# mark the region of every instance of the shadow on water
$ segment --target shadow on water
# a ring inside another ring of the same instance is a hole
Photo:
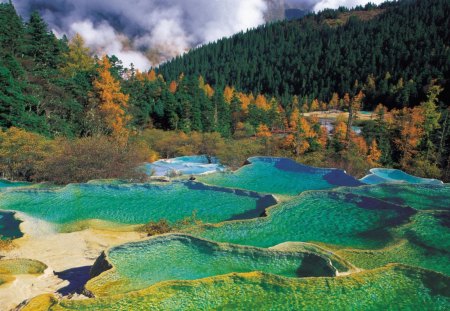
[[[204,190],[221,192],[228,193],[232,193],[238,196],[242,196],[249,197],[257,199],[255,209],[249,210],[240,214],[233,215],[232,217],[225,221],[238,220],[251,219],[266,216],[266,209],[278,203],[275,197],[271,195],[260,194],[256,192],[252,191],[237,189],[222,187],[212,186],[192,181],[190,181],[185,184],[191,190]]]
[[[58,290],[58,293],[64,296],[75,293],[81,293],[85,285],[90,278],[90,274],[91,266],[85,266],[81,267],[74,268],[59,272],[54,272],[60,279],[69,281],[70,284],[65,287]]]
[[[312,174],[312,175],[317,174],[323,175],[323,179],[327,181],[329,184],[337,186],[347,186],[354,187],[359,186],[364,184],[350,175],[346,174],[343,170],[335,169],[331,169],[317,168],[308,166],[298,163],[291,159],[285,158],[274,158],[262,157],[257,159],[263,162],[272,163],[274,162],[277,169],[284,171],[299,173]]]
[[[15,216],[15,212],[0,212],[0,236],[4,238],[10,239],[14,239],[19,238],[23,236],[23,234],[20,230],[20,225],[22,221],[18,220]]]
[[[328,263],[326,260],[318,256],[310,254],[306,254],[302,261],[300,266],[296,272],[297,277],[332,277],[336,275],[336,273],[332,267]]]
[[[270,195],[268,195],[261,198],[257,201],[256,208],[243,213],[232,216],[228,221],[236,220],[240,220],[251,219],[261,217],[267,217],[266,209],[278,203],[274,197]]]

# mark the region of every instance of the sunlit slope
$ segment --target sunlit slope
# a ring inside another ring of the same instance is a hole
[[[142,224],[151,220],[156,221],[164,218],[172,222],[179,220],[191,215],[195,211],[198,218],[205,222],[218,222],[231,219],[250,217],[256,217],[264,212],[264,208],[277,202],[270,196],[265,196],[254,193],[214,187],[208,187],[198,183],[186,182],[175,182],[168,184],[145,184],[103,183],[74,184],[55,190],[45,190],[41,189],[8,191],[0,194],[0,209],[24,212],[28,215],[61,225],[65,225],[81,221],[94,219],[123,224]]]
[[[85,300],[60,300],[48,295],[34,298],[24,310],[113,310],[248,310],[250,305],[252,310],[383,310],[391,308],[395,310],[446,310],[450,307],[450,279],[438,273],[400,265],[391,265],[386,267],[342,277],[309,278],[297,279],[259,273],[234,274],[192,281],[177,281],[160,283],[141,291],[108,297]]]
[[[92,270],[93,275],[101,274],[93,278],[87,283],[86,288],[96,296],[108,296],[143,289],[162,281],[179,280],[193,280],[235,272],[240,273],[244,272],[261,271],[288,277],[327,276],[334,276],[336,271],[327,257],[308,252],[290,252],[264,249],[227,244],[221,244],[199,239],[187,235],[171,234],[159,236],[145,241],[126,244],[110,249],[98,259]],[[105,268],[113,267],[104,272]]]

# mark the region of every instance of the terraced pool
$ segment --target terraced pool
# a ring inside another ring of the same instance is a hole
[[[86,288],[97,296],[102,296],[128,292],[145,288],[162,281],[177,280],[193,280],[235,272],[237,273],[259,271],[275,274],[287,277],[326,276],[335,276],[335,270],[331,265],[328,260],[312,253],[292,252],[286,252],[216,243],[184,235],[173,234],[156,237],[145,241],[127,244],[113,248],[100,258],[94,266],[92,271],[101,270],[110,263],[114,267],[88,282]]]
[[[62,188],[49,190],[41,189],[16,190],[0,193],[0,209],[6,210],[19,211],[40,219],[56,224],[63,225],[95,219],[120,224],[141,224],[162,219],[174,222],[189,216],[195,211],[198,219],[207,222],[219,222],[224,220],[257,217],[264,212],[265,208],[277,202],[273,197],[250,192],[233,190],[207,186],[198,183],[188,182],[175,182],[168,184],[151,184],[101,183],[73,184]]]
[[[331,189],[340,186],[357,186],[363,184],[343,171],[335,169],[327,169],[315,168],[303,165],[289,159],[283,158],[253,157],[248,160],[249,164],[232,173],[217,173],[199,177],[199,181],[209,184],[224,187],[243,189],[272,194],[297,195],[304,191],[311,190],[318,190]]]

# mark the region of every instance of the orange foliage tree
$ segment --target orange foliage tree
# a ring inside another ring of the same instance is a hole
[[[148,79],[148,80],[152,82],[156,80],[157,78],[155,70],[154,71],[153,69],[149,71],[147,75]]]
[[[231,86],[226,86],[223,93],[224,99],[226,103],[230,104],[233,98],[234,94],[234,88],[230,87]]]
[[[178,86],[176,81],[171,81],[171,83],[169,85],[169,90],[172,94],[176,93],[177,89]]]
[[[339,95],[337,93],[333,93],[332,97],[329,103],[329,109],[338,109],[339,107]]]
[[[268,138],[272,136],[272,135],[268,127],[264,124],[260,124],[257,129],[257,131],[256,136],[260,138]]]
[[[255,102],[256,107],[262,110],[266,111],[270,110],[271,107],[265,96],[261,94],[259,94],[256,99]]]
[[[380,159],[382,155],[382,153],[380,149],[379,150],[378,145],[375,139],[373,139],[370,147],[369,148],[369,153],[367,157],[368,163],[372,166],[378,166],[378,162]]]
[[[417,148],[424,134],[423,126],[425,119],[422,109],[420,107],[416,107],[412,109],[404,108],[399,111],[393,111],[394,117],[397,123],[397,125],[400,131],[400,135],[394,141],[398,148],[402,152],[402,157],[400,163],[403,168],[408,168],[412,159],[418,152]]]
[[[111,67],[109,59],[105,56],[99,61],[98,74],[98,78],[95,79],[93,83],[93,91],[90,95],[90,102],[92,106],[91,113],[95,115],[98,115],[100,120],[93,120],[96,121],[100,121],[98,134],[103,132],[117,138],[127,138],[129,133],[126,127],[131,118],[126,112],[128,105],[129,96],[121,92],[121,87],[119,82],[115,80],[110,71]]]
[[[317,111],[320,109],[319,101],[316,99],[315,99],[311,102],[311,106],[309,110],[310,112]]]

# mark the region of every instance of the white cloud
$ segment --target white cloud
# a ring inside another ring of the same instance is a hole
[[[150,62],[144,54],[138,51],[128,48],[125,43],[129,40],[126,36],[119,34],[106,22],[102,22],[95,26],[89,19],[84,21],[76,22],[70,25],[70,34],[80,33],[86,41],[86,45],[90,47],[95,53],[100,55],[106,53],[111,55],[115,55],[122,61],[125,66],[129,66],[132,62],[136,68],[143,70],[147,69],[151,66]]]
[[[78,31],[86,40],[89,46],[100,54],[106,53],[113,54],[122,59],[124,65],[128,66],[132,62],[138,68],[143,70],[152,65],[156,65],[162,60],[166,60],[182,53],[193,47],[232,35],[237,32],[255,27],[265,22],[264,18],[269,2],[273,5],[289,5],[317,11],[326,8],[336,8],[340,6],[353,6],[366,3],[369,1],[347,0],[341,1],[327,0],[169,0],[20,0],[15,0],[14,4],[20,13],[26,16],[32,11],[38,9],[55,33],[71,36]],[[380,0],[373,0],[372,2],[380,3]]]
[[[347,7],[351,8],[356,6],[359,5],[364,5],[368,3],[369,2],[371,2],[375,4],[379,4],[384,2],[387,0],[373,0],[369,1],[365,0],[322,0],[315,4],[313,8],[314,11],[320,11],[327,8],[333,8],[335,9],[339,7]]]

